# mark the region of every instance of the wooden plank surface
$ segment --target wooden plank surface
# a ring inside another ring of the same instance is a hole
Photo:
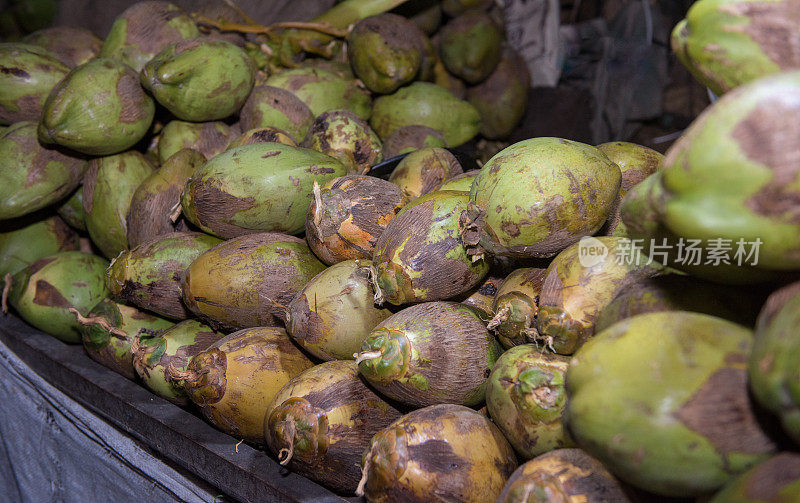
[[[343,498],[301,476],[288,472],[264,452],[245,444],[235,447],[238,440],[213,428],[199,417],[155,395],[145,388],[111,371],[90,359],[81,346],[67,345],[31,327],[11,314],[0,317],[0,339],[36,372],[55,387],[148,447],[160,456],[219,489],[225,494],[245,503],[268,502],[290,502],[338,503],[360,500],[356,498]]]

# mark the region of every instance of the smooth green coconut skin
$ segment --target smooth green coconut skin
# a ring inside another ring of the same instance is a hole
[[[79,246],[78,235],[68,227],[62,219],[57,216],[53,216],[48,218],[30,223],[26,221],[18,224],[3,223],[8,228],[0,234],[0,281],[7,274],[15,274],[37,260],[64,251],[77,250]]]
[[[65,198],[79,185],[87,167],[87,162],[82,158],[40,145],[37,138],[37,123],[25,121],[13,124],[0,137],[0,220],[20,217],[48,206]]]
[[[354,354],[358,352],[364,340],[374,328],[392,314],[390,310],[376,306],[368,274],[363,264],[357,260],[347,260],[330,266],[310,280],[296,295],[288,306],[286,324],[287,332],[299,345],[316,357],[326,361],[352,359]]]
[[[391,316],[379,324],[363,342],[356,361],[360,372],[380,394],[416,408],[435,404],[450,403],[473,406],[484,401],[487,378],[503,349],[487,330],[477,311],[469,306],[453,302],[429,302],[409,307]]]
[[[469,217],[474,225],[467,237],[468,242],[494,254],[513,257],[550,257],[587,235],[595,233],[604,223],[613,207],[621,181],[620,168],[597,148],[577,142],[556,138],[542,137],[521,141],[510,146],[498,153],[483,166],[471,188]]]
[[[85,220],[86,214],[83,205],[83,187],[79,186],[72,195],[65,199],[63,203],[57,208],[58,215],[68,224],[75,229],[82,231],[86,231],[86,225]]]
[[[380,303],[385,301],[395,305],[448,299],[468,291],[479,284],[490,268],[489,258],[474,260],[467,255],[467,250],[459,233],[459,222],[461,214],[466,208],[468,197],[465,192],[451,191],[436,191],[421,197],[406,205],[389,223],[377,241],[373,255],[374,279],[379,289],[376,293],[376,300]]]
[[[687,13],[687,17],[673,28],[671,41],[674,52],[687,69],[702,83],[719,96],[742,84],[779,72],[800,68],[800,0],[702,0],[694,3]]]
[[[170,3],[161,1],[142,1],[134,4],[119,15],[114,22],[100,52],[100,57],[117,59],[131,67],[137,72],[141,71],[145,64],[168,45],[183,40],[197,37],[201,35],[192,18],[180,8]]]
[[[313,198],[312,190],[315,181],[322,186],[331,179],[348,174],[348,168],[334,158],[312,150],[275,143],[256,143],[235,148],[218,155],[196,171],[187,182],[182,199],[183,212],[186,218],[205,232],[224,238],[229,238],[249,233],[268,231],[296,234],[304,230],[306,213]]]
[[[89,356],[97,362],[126,377],[133,380],[136,375],[133,365],[133,354],[131,350],[131,345],[135,337],[143,331],[150,333],[166,329],[172,326],[172,322],[128,306],[114,302],[110,299],[104,299],[93,308],[86,317],[89,321],[81,328],[83,344]],[[109,326],[94,322],[93,318],[102,318]]]
[[[158,156],[159,164],[164,164],[168,158],[183,148],[190,148],[199,152],[209,159],[226,150],[227,145],[239,133],[238,128],[233,128],[220,121],[198,123],[173,120],[166,124],[159,135],[158,148]]]
[[[264,82],[265,86],[276,87],[289,91],[305,103],[315,117],[329,110],[344,109],[350,110],[364,120],[369,119],[371,112],[371,101],[368,91],[358,87],[355,80],[345,79],[329,71],[316,68],[300,68],[282,71],[271,76]]]
[[[141,73],[141,84],[151,92],[157,101],[179,119],[197,122],[219,120],[229,117],[239,110],[252,90],[255,79],[255,63],[244,50],[231,43],[223,41],[213,41],[196,38],[169,45],[147,63]]]
[[[470,140],[478,133],[481,124],[480,113],[467,102],[457,98],[448,90],[428,82],[415,82],[399,89],[395,93],[377,98],[374,103],[370,124],[382,139],[386,139],[395,131],[405,126],[417,125],[426,126],[442,133],[448,146],[458,146]]]
[[[98,56],[103,42],[88,29],[64,26],[55,26],[35,31],[22,39],[23,43],[39,46],[51,51],[57,59],[70,68],[83,64]]]
[[[39,121],[46,98],[52,89],[69,71],[69,67],[60,62],[53,53],[36,45],[16,43],[1,43],[0,48],[0,66],[6,69],[0,76],[0,126],[22,121]]]
[[[598,334],[573,356],[567,375],[569,398],[565,415],[569,430],[578,445],[600,461],[613,473],[624,481],[653,493],[670,496],[699,496],[713,492],[738,475],[773,455],[777,447],[760,428],[748,395],[746,363],[752,343],[752,332],[744,327],[707,315],[683,312],[643,314],[618,323]]]
[[[145,333],[139,334],[137,343],[138,347],[133,356],[133,365],[136,372],[150,390],[173,403],[180,405],[188,405],[189,400],[183,388],[166,379],[166,373],[168,368],[172,367],[180,371],[185,371],[192,357],[207,349],[210,345],[222,338],[224,334],[215,331],[210,327],[196,320],[185,320],[155,334]]]
[[[754,395],[760,404],[779,417],[785,431],[796,441],[800,440],[800,389],[798,385],[800,373],[797,363],[797,356],[800,351],[800,344],[797,339],[797,328],[800,317],[800,284],[794,283],[773,293],[763,307],[756,324],[755,339],[749,363],[750,386]]]
[[[800,119],[800,71],[765,78],[742,86],[727,94],[703,113],[668,151],[660,175],[637,186],[623,201],[622,216],[631,237],[665,239],[674,246],[679,239],[699,239],[706,258],[713,239],[731,240],[731,265],[693,265],[676,263],[674,254],[670,257],[673,267],[710,280],[732,283],[751,283],[781,276],[779,271],[800,269],[800,226],[793,201],[800,196],[799,166],[794,157],[800,142],[793,129]],[[750,243],[760,240],[757,264],[752,266],[752,257],[738,265],[733,258],[739,240]],[[637,199],[649,187],[651,195],[638,204],[656,218],[640,218],[628,199]],[[644,234],[633,236],[638,231],[636,222],[643,222]]]
[[[75,68],[53,88],[44,105],[38,131],[40,141],[47,144],[55,143],[85,154],[96,156],[110,155],[125,151],[142,139],[150,128],[155,112],[155,105],[152,98],[140,87],[138,74],[127,65],[112,59],[98,58]]]
[[[492,73],[483,81],[467,90],[467,99],[480,113],[482,121],[480,133],[490,139],[500,139],[509,137],[524,115],[527,107],[530,87],[530,76],[527,64],[520,54],[509,47],[505,47],[502,52],[502,57]]]
[[[489,414],[521,457],[529,459],[554,449],[570,447],[574,444],[563,426],[562,415],[567,402],[567,392],[565,388],[565,377],[570,358],[545,352],[537,345],[527,344],[514,347],[503,353],[495,363],[486,386],[486,403]]]
[[[81,342],[81,324],[77,322],[76,316],[69,312],[69,308],[75,308],[82,314],[86,314],[109,294],[105,284],[105,271],[108,264],[106,260],[97,256],[77,251],[67,251],[40,259],[13,275],[11,288],[8,297],[9,304],[16,309],[23,319],[35,327],[67,343],[77,344]]]
[[[108,259],[114,258],[122,251],[128,248],[127,229],[127,217],[133,196],[139,185],[155,171],[153,167],[141,153],[130,151],[121,154],[93,159],[90,163],[84,181],[83,203],[86,214],[86,224],[88,232],[93,242]]]
[[[384,94],[392,93],[398,88],[413,81],[419,71],[422,58],[422,49],[425,43],[424,34],[409,20],[396,14],[386,13],[363,19],[356,24],[347,39],[348,45],[348,57],[356,76],[373,92]]]
[[[188,318],[191,314],[186,308],[181,300],[180,278],[186,268],[200,255],[223,241],[203,233],[186,232],[163,235],[129,250],[124,251],[113,260],[108,268],[107,279],[108,288],[115,297],[139,307],[166,317],[178,319]]]
[[[442,61],[449,72],[470,84],[475,84],[484,80],[492,74],[502,57],[503,51],[502,47],[504,36],[503,30],[492,19],[488,13],[478,10],[471,10],[453,19],[442,27],[440,37],[440,47],[439,51]]]
[[[788,503],[800,501],[800,455],[792,452],[783,452],[749,470],[732,481],[710,499],[708,503]]]

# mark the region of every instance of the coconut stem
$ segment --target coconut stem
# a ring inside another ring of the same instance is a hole
[[[374,302],[379,306],[383,304],[385,299],[382,291],[377,281],[377,271],[373,265],[369,265],[364,267],[367,271],[369,280],[373,288],[374,292]]]
[[[174,366],[174,364],[171,360],[165,372],[165,377],[169,380],[174,382],[181,381],[196,381],[199,377],[198,373],[188,369],[184,371],[180,370]]]
[[[287,29],[293,29],[313,31],[339,38],[346,38],[350,31],[349,28],[343,29],[336,28],[327,23],[301,22],[284,22],[276,23],[266,26],[255,24],[247,24],[235,23],[223,20],[217,20],[204,16],[197,15],[195,20],[198,24],[215,28],[221,31],[230,31],[242,33],[263,34],[268,35],[276,30]]]
[[[247,23],[252,24],[258,24],[255,20],[246,14],[236,3],[231,0],[223,0],[223,2],[236,11]]]
[[[364,361],[380,358],[383,354],[381,350],[374,350],[374,351],[355,353],[353,355],[356,365],[357,365]]]
[[[170,220],[173,224],[177,221],[181,214],[182,210],[182,205],[180,201],[174,205],[171,209],[170,218],[169,216]]]
[[[316,234],[319,241],[323,241],[324,239],[320,226],[321,218],[321,210],[322,204],[320,187],[317,181],[315,179],[313,189],[313,193],[315,201],[315,206],[313,218],[313,221]]]
[[[493,318],[491,319],[487,325],[487,329],[492,330],[499,326],[503,322],[508,320],[509,316],[510,310],[509,306],[504,306],[501,310],[497,312]]]
[[[112,326],[107,319],[101,316],[91,317],[83,317],[77,309],[73,308],[69,308],[68,311],[76,316],[78,322],[85,326],[99,325],[113,335],[124,339],[128,337],[128,333],[123,330]]]
[[[291,460],[294,450],[294,438],[296,431],[296,425],[293,418],[289,418],[285,427],[283,438],[287,443],[289,447],[280,449],[278,455],[278,459],[281,466],[286,466]]]
[[[362,469],[361,477],[355,493],[358,496],[364,496],[364,491],[368,476],[369,471],[371,467],[372,463],[373,452],[375,448],[376,444],[373,444],[370,449],[365,459],[364,465]]]
[[[2,297],[0,301],[0,306],[4,315],[8,312],[8,297],[11,287],[13,283],[12,275],[8,272],[4,277],[4,285],[2,293]]]

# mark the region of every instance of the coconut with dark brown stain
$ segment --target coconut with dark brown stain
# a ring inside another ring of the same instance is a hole
[[[20,42],[42,47],[52,52],[58,60],[70,68],[78,66],[98,56],[104,42],[88,29],[68,26],[53,26],[32,32],[23,38]]]
[[[266,127],[275,127],[287,132],[295,142],[301,141],[306,135],[314,119],[314,115],[306,104],[290,91],[280,88],[263,85],[256,85],[240,111],[240,126],[244,131]]]
[[[111,263],[107,272],[107,284],[113,296],[126,302],[160,315],[175,319],[187,319],[191,313],[182,302],[181,279],[186,268],[199,256],[213,247],[221,243],[219,239],[205,234],[192,232],[183,232],[162,235],[121,253]]]
[[[330,110],[316,117],[302,143],[304,147],[309,148],[338,159],[352,171],[359,173],[366,173],[374,165],[379,163],[382,158],[382,144],[377,135],[366,122],[348,110]]]
[[[291,146],[298,146],[296,141],[287,132],[272,126],[268,126],[248,130],[230,141],[225,150],[229,150],[241,146],[256,143],[280,143]]]
[[[300,233],[304,230],[306,213],[312,200],[314,183],[323,184],[337,177],[347,174],[348,168],[336,159],[313,150],[276,143],[256,143],[235,148],[218,155],[197,170],[186,184],[181,203],[185,217],[205,232],[227,239],[249,233],[270,232]]]
[[[131,350],[133,354],[133,369],[145,385],[156,394],[178,405],[187,405],[189,400],[184,389],[166,378],[167,370],[173,368],[185,372],[191,359],[225,336],[206,325],[195,320],[186,320],[155,333],[141,332],[134,339]]]
[[[419,74],[426,37],[414,23],[400,15],[391,13],[384,13],[374,16],[368,17],[356,23],[347,38],[348,57],[355,74],[369,90],[382,94],[387,94],[412,81]]]
[[[446,147],[447,145],[441,133],[427,126],[415,125],[408,125],[400,128],[396,130],[387,137],[383,143],[383,158],[388,159],[423,148],[430,147]]]
[[[578,445],[600,461],[622,480],[650,492],[667,496],[693,497],[711,493],[742,473],[776,453],[777,445],[762,425],[748,391],[747,363],[753,342],[752,331],[739,325],[707,315],[687,312],[660,312],[640,315],[620,322],[598,334],[577,351],[571,360],[567,375],[569,398],[565,415],[570,433]]]
[[[487,327],[493,331],[502,345],[506,348],[538,341],[536,324],[539,307],[539,300],[546,275],[546,269],[538,268],[522,268],[514,271],[507,276],[498,290],[492,306],[492,318]]]
[[[467,255],[467,250],[460,233],[461,215],[466,208],[468,200],[467,193],[454,191],[436,191],[419,198],[404,207],[388,225],[376,243],[373,260],[376,301],[380,304],[385,301],[397,305],[419,302],[448,299],[467,292],[479,284],[488,272],[490,265],[487,257],[475,260]]]
[[[79,185],[87,168],[87,161],[73,153],[43,146],[39,142],[37,136],[37,124],[33,122],[18,122],[9,127],[0,137],[0,170],[3,174],[3,182],[0,188],[0,221],[20,217],[44,208],[65,198]]]
[[[367,268],[355,260],[347,260],[329,267],[310,280],[295,296],[288,306],[286,313],[286,328],[291,337],[302,347],[314,356],[323,360],[350,359],[360,350],[363,341],[376,326],[392,314],[390,310],[375,306]]]
[[[110,299],[104,299],[98,304],[84,317],[76,309],[73,313],[81,327],[83,345],[89,357],[108,368],[125,377],[132,380],[136,377],[131,346],[135,338],[142,333],[155,333],[173,326],[172,322],[128,306],[114,302]]]
[[[373,435],[401,417],[401,413],[371,390],[359,375],[354,361],[330,361],[310,368],[292,379],[281,388],[268,406],[264,424],[264,433],[267,444],[283,465],[336,491],[354,493],[361,477],[360,461]]]
[[[166,124],[159,134],[158,147],[158,154],[159,164],[164,164],[166,160],[181,149],[188,148],[199,151],[207,160],[226,150],[229,143],[239,132],[237,125],[232,127],[223,122],[203,122],[199,123],[174,120]]]
[[[503,281],[503,277],[493,276],[490,270],[490,275],[486,277],[482,283],[470,293],[468,297],[460,302],[471,307],[478,311],[483,320],[488,322],[492,317],[494,300],[499,289]]]
[[[800,500],[800,454],[793,452],[782,452],[741,475],[728,484],[711,498],[708,503],[789,503]]]
[[[330,181],[322,187],[314,189],[315,197],[308,210],[306,217],[306,238],[311,248],[322,261],[330,265],[349,259],[371,259],[378,239],[383,233],[389,223],[405,205],[409,201],[397,186],[384,180],[370,176],[360,175],[347,175]]]
[[[496,503],[630,503],[637,500],[629,498],[621,483],[597,460],[580,449],[559,449],[539,456],[520,466],[508,480]]]
[[[183,300],[186,306],[196,315],[216,328],[231,329],[277,325],[283,322],[286,308],[298,291],[325,268],[301,239],[277,233],[262,233],[243,236],[225,242],[203,253],[190,264],[181,280]]]
[[[126,219],[128,246],[134,247],[164,235],[188,230],[188,225],[180,215],[180,200],[185,184],[194,172],[206,162],[206,158],[200,152],[187,148],[180,150],[167,159],[159,169],[153,172],[138,185],[132,197]]]
[[[67,343],[77,344],[81,342],[81,325],[69,310],[74,308],[84,315],[109,294],[105,284],[105,271],[108,264],[103,258],[78,251],[64,251],[35,261],[12,276],[6,276],[7,302],[31,325]]]
[[[484,400],[486,381],[502,349],[473,308],[454,302],[430,302],[407,308],[391,316],[379,324],[364,341],[356,358],[360,371],[381,394],[405,404],[416,407],[445,403],[457,403],[470,406],[479,404]]]
[[[281,327],[258,327],[238,331],[216,342],[192,358],[186,370],[181,371],[176,368],[167,370],[167,379],[183,387],[191,401],[195,403],[209,422],[219,429],[235,438],[258,444],[264,444],[264,421],[268,406],[275,395],[288,381],[314,365],[295,345]]]
[[[486,404],[489,414],[521,457],[527,460],[554,449],[571,447],[573,443],[563,423],[562,415],[567,403],[567,391],[565,387],[565,378],[570,358],[542,351],[537,345],[528,344],[514,347],[503,353],[494,366],[486,387]]]
[[[200,36],[199,30],[190,16],[176,5],[163,1],[140,1],[130,6],[115,19],[101,50],[100,56],[106,58],[115,58],[128,65],[137,72],[141,71],[145,64],[163,49],[169,45],[183,40]]]
[[[539,297],[536,340],[542,341],[553,351],[562,354],[572,354],[595,333],[595,324],[602,309],[609,304],[623,288],[663,272],[665,267],[656,261],[649,263],[649,258],[630,246],[630,241],[624,238],[600,237],[583,240],[562,251],[549,265]],[[587,257],[586,250],[593,250],[607,255]]]
[[[69,67],[60,62],[55,54],[37,45],[14,43],[4,43],[0,48],[0,126],[23,121],[36,121],[40,119],[44,103],[53,87],[69,72]]]
[[[495,501],[502,490],[506,480],[517,467],[517,462],[511,447],[498,429],[482,414],[466,407],[450,404],[443,404],[428,407],[409,413],[377,433],[372,439],[364,460],[362,481],[358,492],[364,494],[369,503],[423,503],[446,502],[481,503]]]
[[[448,180],[463,173],[463,168],[453,154],[444,148],[429,147],[417,150],[408,154],[391,173],[389,181],[399,186],[408,199],[412,200],[439,189]]]
[[[277,87],[289,91],[307,105],[314,117],[318,116],[329,110],[348,109],[364,120],[369,119],[371,112],[371,100],[369,92],[358,84],[356,80],[343,78],[330,71],[319,68],[297,68],[280,71],[270,76],[265,82],[266,86]]]

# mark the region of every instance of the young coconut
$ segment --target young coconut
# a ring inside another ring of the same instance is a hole
[[[383,233],[387,225],[406,204],[408,200],[396,185],[381,179],[364,175],[348,175],[331,180],[321,188],[317,185],[314,186],[314,200],[309,207],[306,217],[306,238],[312,250],[324,262],[329,265],[350,259],[372,259],[376,242]]]
[[[523,464],[511,475],[496,503],[578,503],[628,503],[635,501],[628,497],[619,481],[612,476],[600,462],[580,449],[559,449],[539,456]]]
[[[330,110],[316,117],[303,141],[303,146],[331,156],[339,160],[353,171],[360,173],[366,173],[374,165],[380,162],[382,158],[382,145],[379,138],[366,122],[349,110]]]
[[[368,91],[359,85],[356,80],[342,78],[330,71],[317,68],[298,68],[281,71],[270,76],[265,82],[266,86],[276,87],[290,91],[308,106],[314,118],[329,110],[346,109],[351,111],[363,120],[367,120],[371,114],[371,99]]]
[[[508,348],[531,342],[538,342],[538,332],[536,328],[536,324],[540,294],[546,277],[546,269],[538,268],[521,268],[514,271],[507,276],[497,292],[492,307],[493,316],[488,325],[489,330],[493,330],[503,347]]]
[[[68,309],[81,325],[82,338],[84,347],[90,358],[119,374],[131,380],[135,379],[136,374],[133,363],[133,353],[131,347],[135,337],[142,333],[157,333],[172,326],[172,322],[141,311],[135,308],[114,302],[109,299],[104,299],[97,305],[85,317],[75,308]]]
[[[177,405],[187,405],[189,400],[183,387],[176,386],[174,382],[167,379],[167,369],[172,368],[185,372],[191,359],[225,336],[223,334],[195,320],[186,320],[156,333],[142,332],[134,338],[131,347],[133,358],[133,368],[146,386],[156,394]]]
[[[93,159],[85,175],[83,186],[83,202],[86,215],[86,226],[92,241],[107,258],[111,259],[130,247],[127,234],[127,217],[137,189],[154,172],[154,168],[143,155],[135,151],[129,151],[121,154]]]
[[[190,400],[198,406],[206,419],[216,427],[229,435],[257,444],[264,444],[264,419],[270,402],[283,385],[303,371],[312,367],[313,363],[295,346],[282,328],[272,327],[256,327],[235,332],[216,342],[192,358],[186,370],[182,371],[173,365],[167,369],[167,379],[184,388]]]
[[[630,246],[630,240],[614,237],[585,238],[564,250],[553,260],[548,268],[539,299],[539,308],[536,323],[539,340],[544,341],[551,350],[560,354],[572,354],[595,333],[595,323],[602,309],[610,303],[621,288],[664,272],[664,266],[655,261],[649,263],[648,258]],[[605,251],[606,255],[595,255],[588,258],[580,252],[588,248]]]
[[[39,142],[37,136],[37,124],[33,122],[18,122],[9,127],[0,137],[0,172],[2,176],[0,187],[0,220],[4,220],[21,217],[56,203],[65,198],[78,187],[87,168],[87,162],[81,157],[57,149],[44,147]]]
[[[442,134],[430,127],[418,125],[408,125],[400,128],[396,130],[387,137],[383,143],[383,158],[388,159],[423,148],[430,147],[446,147],[447,145]]]
[[[474,181],[481,170],[471,170],[460,174],[446,180],[437,190],[452,190],[469,192]]]
[[[437,191],[421,197],[405,206],[388,225],[377,241],[373,258],[373,277],[376,303],[381,304],[385,301],[395,305],[448,299],[467,292],[479,284],[489,271],[489,259],[469,257],[460,234],[461,214],[467,208],[468,196],[465,192],[449,191]]]
[[[234,329],[277,325],[283,322],[286,307],[298,291],[325,268],[301,239],[277,233],[262,233],[242,236],[225,242],[203,253],[192,262],[186,270],[181,280],[183,300],[188,309],[215,328]]]
[[[800,454],[792,452],[783,452],[749,470],[732,481],[710,499],[708,503],[728,503],[791,502],[800,501]]]
[[[57,213],[68,225],[77,230],[86,232],[86,214],[83,205],[83,187],[79,186],[70,197],[66,198],[57,208]]]
[[[3,43],[0,47],[0,66],[8,70],[0,74],[0,126],[25,121],[39,121],[44,104],[53,87],[66,76],[70,68],[59,61],[57,55],[39,46],[21,43]]]
[[[159,169],[143,180],[133,194],[127,216],[127,238],[129,247],[136,247],[163,235],[188,230],[188,225],[180,215],[180,206],[181,194],[185,184],[197,168],[205,164],[206,159],[200,152],[188,148],[180,150],[167,159]]]
[[[186,268],[200,255],[223,241],[202,233],[187,232],[162,235],[150,241],[145,242],[131,250],[125,251],[112,260],[107,272],[107,284],[112,295],[129,303],[163,316],[176,319],[187,319],[191,314],[182,301],[181,278]]]
[[[45,219],[31,222],[29,217],[15,222],[9,221],[3,222],[4,231],[0,233],[0,281],[8,274],[13,275],[37,260],[64,251],[78,250],[79,244],[78,235],[58,216],[53,216]]]
[[[54,26],[38,30],[24,37],[20,42],[45,48],[49,51],[61,62],[71,69],[99,56],[103,41],[87,29],[83,28],[64,26]]]
[[[245,131],[253,129],[268,127],[274,127],[286,132],[290,135],[295,142],[304,138],[315,117],[307,105],[290,91],[284,89],[262,85],[256,85],[240,111],[240,128]]]
[[[347,260],[334,265],[321,272],[309,281],[294,297],[286,310],[286,328],[291,337],[302,347],[315,356],[323,360],[335,360],[352,359],[354,353],[359,351],[364,340],[376,326],[393,313],[387,309],[375,306],[368,270],[356,260]]]
[[[427,407],[407,414],[374,435],[364,459],[362,478],[356,493],[365,496],[369,503],[386,503],[397,501],[408,503],[423,503],[446,502],[478,503],[493,502],[501,492],[506,480],[518,465],[512,449],[497,427],[484,415],[466,407],[452,404],[443,404]]]
[[[460,302],[471,307],[478,311],[484,321],[489,321],[492,317],[494,300],[498,290],[503,281],[502,277],[488,276],[478,288],[477,288],[465,299]]]
[[[210,159],[224,151],[233,137],[239,133],[238,127],[232,127],[223,122],[204,122],[198,123],[173,120],[166,124],[159,135],[158,148],[159,165],[163,165],[170,157],[180,150],[186,148],[192,149],[203,155],[205,159]]]
[[[504,36],[502,28],[496,24],[488,13],[480,10],[470,10],[456,17],[443,26],[440,33],[439,53],[442,61],[449,72],[470,84],[476,84],[490,76],[501,60],[503,52],[502,48]]]
[[[105,271],[108,264],[106,260],[98,256],[78,251],[65,251],[38,260],[13,275],[5,274],[2,301],[3,312],[7,312],[7,305],[13,306],[24,320],[35,327],[67,343],[77,344],[81,342],[81,325],[69,310],[73,308],[82,313],[87,313],[109,294],[105,284]]]
[[[290,380],[274,397],[268,407],[264,423],[264,433],[267,445],[278,457],[281,464],[336,491],[354,493],[361,477],[360,461],[373,435],[401,417],[401,413],[377,395],[362,381],[354,361],[330,361],[311,368]]]
[[[528,344],[514,347],[503,353],[495,364],[486,386],[486,404],[489,414],[521,457],[527,459],[557,448],[570,447],[573,443],[563,425],[562,415],[567,402],[567,391],[565,387],[565,377],[569,363],[569,357],[544,352],[536,345]]]
[[[776,453],[777,445],[763,429],[748,389],[747,361],[753,344],[753,331],[736,324],[707,315],[687,312],[660,312],[644,314],[619,322],[600,333],[581,347],[572,359],[567,374],[567,388],[570,392],[565,417],[569,431],[576,443],[624,481],[647,491],[666,496],[691,497],[709,494],[742,473]]]
[[[356,359],[360,371],[381,394],[407,405],[418,407],[442,403],[455,403],[472,406],[484,401],[486,381],[502,349],[473,308],[454,302],[430,302],[409,307],[391,316],[378,325],[364,341]]]
[[[423,195],[437,190],[448,180],[463,173],[463,168],[454,155],[444,148],[423,148],[410,153],[400,162],[390,175],[389,181],[400,187],[403,192],[410,201]]]

